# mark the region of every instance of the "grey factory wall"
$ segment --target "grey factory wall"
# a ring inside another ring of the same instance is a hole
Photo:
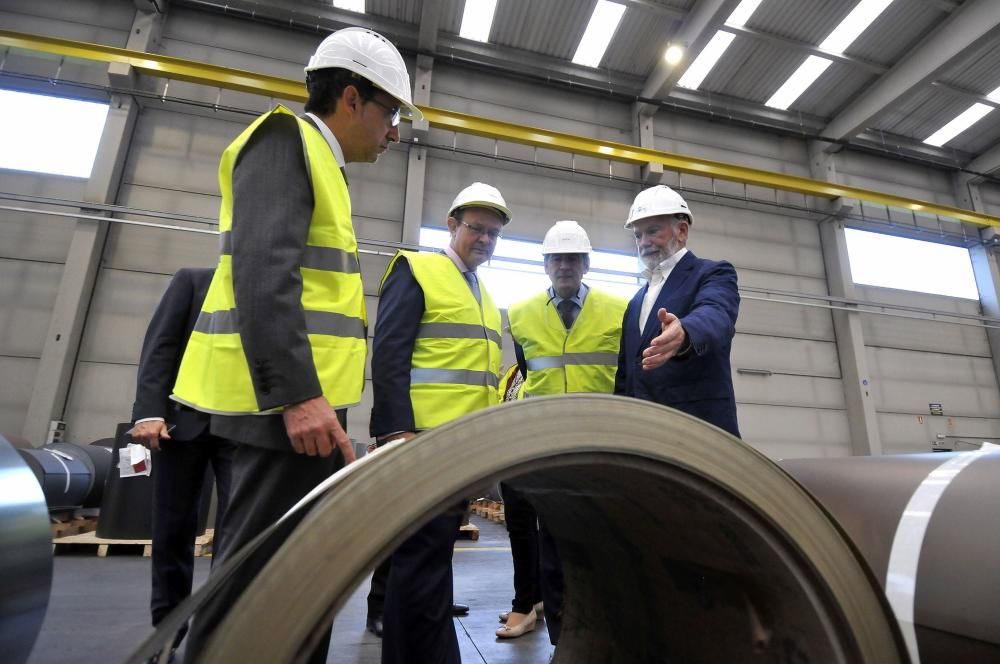
[[[741,424],[746,440],[774,457],[849,455],[850,435],[831,311],[823,309],[743,299],[732,358]],[[451,197],[468,182],[483,179],[500,187],[516,215],[506,236],[539,241],[553,221],[570,217],[583,223],[598,249],[631,253],[635,246],[621,224],[637,186],[614,178],[638,179],[638,168],[435,130],[428,137],[422,223],[441,227]],[[111,225],[64,414],[72,440],[88,440],[110,435],[116,422],[129,418],[142,334],[159,297],[177,267],[215,263],[216,237],[179,231]],[[1000,392],[982,330],[864,315],[864,332],[886,452],[927,451],[933,433],[916,421],[930,403],[943,403],[957,433],[1000,434]],[[0,228],[0,432],[20,432],[72,233],[69,222],[39,215],[3,212]],[[212,218],[219,202],[216,175],[218,155],[251,118],[208,113],[182,105],[149,101],[140,110],[117,201],[120,205]],[[727,198],[695,195],[690,199],[696,217],[689,246],[697,255],[734,262],[743,286],[828,294],[818,223],[776,206],[747,206]],[[438,62],[433,69],[431,105],[626,143],[634,142],[630,105],[602,98],[463,69]],[[159,50],[171,55],[296,78],[320,37],[172,7],[168,13]],[[663,112],[656,116],[656,148],[806,176],[810,175],[807,146],[800,140]],[[18,1],[0,11],[0,23],[13,29],[124,46],[134,9],[133,2],[75,2],[71,14],[62,2]],[[409,146],[395,145],[374,165],[348,165],[356,228],[361,239],[401,241]],[[841,177],[855,184],[953,204],[947,172],[846,152],[837,156]],[[84,185],[80,180],[0,171],[0,190],[80,200]],[[863,287],[859,297],[978,314],[978,302]],[[361,260],[372,332],[377,305],[377,286],[389,257],[364,253]],[[169,95],[215,103],[219,91],[171,81]],[[350,412],[349,431],[354,438],[367,439],[369,388],[362,404]],[[262,112],[272,100],[225,91],[222,104]],[[742,195],[742,185],[717,183],[719,193]],[[42,72],[47,64],[23,56],[20,66]],[[684,176],[683,185],[712,191],[712,184]],[[81,71],[83,80],[100,80],[101,67]],[[769,201],[774,192],[750,190],[749,195]],[[802,198],[780,193],[778,202],[802,203]],[[739,369],[765,370],[771,374],[741,373]],[[512,360],[508,338],[504,354]]]

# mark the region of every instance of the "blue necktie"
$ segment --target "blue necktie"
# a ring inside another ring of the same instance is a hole
[[[463,274],[470,286],[473,294],[477,302],[481,304],[481,291],[476,273],[472,271],[468,271],[463,273]]]

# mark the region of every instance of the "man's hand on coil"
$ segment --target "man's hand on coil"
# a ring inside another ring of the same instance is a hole
[[[314,456],[329,457],[338,447],[348,465],[356,460],[352,443],[340,423],[335,411],[323,396],[319,396],[285,408],[283,412],[284,423],[292,446],[296,453]]]
[[[165,422],[161,420],[151,420],[138,423],[128,432],[134,441],[154,450],[160,450],[159,439],[170,439],[169,430]]]
[[[650,346],[643,351],[642,369],[649,370],[658,368],[680,352],[687,340],[687,335],[680,320],[675,315],[668,312],[663,307],[656,312],[661,324],[661,333],[651,341]]]

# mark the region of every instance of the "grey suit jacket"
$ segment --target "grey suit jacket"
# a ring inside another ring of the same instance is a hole
[[[273,115],[263,122],[240,153],[233,172],[233,222],[232,245],[233,282],[241,341],[248,360],[253,387],[261,410],[291,405],[323,394],[307,337],[304,313],[301,305],[302,283],[299,267],[307,239],[314,203],[304,150],[296,119],[289,115]],[[212,415],[211,433],[244,443],[276,450],[292,451],[282,417],[277,415],[226,416]]]

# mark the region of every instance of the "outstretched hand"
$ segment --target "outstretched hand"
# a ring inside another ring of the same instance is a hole
[[[642,369],[649,370],[658,368],[675,356],[683,347],[687,340],[687,335],[679,318],[668,312],[665,308],[661,308],[656,312],[661,325],[661,333],[652,340],[649,347],[643,351]]]
[[[337,416],[336,412],[323,396],[319,396],[285,408],[282,414],[291,445],[296,453],[311,456],[329,457],[339,447],[346,464],[352,463],[356,458],[352,444]]]

